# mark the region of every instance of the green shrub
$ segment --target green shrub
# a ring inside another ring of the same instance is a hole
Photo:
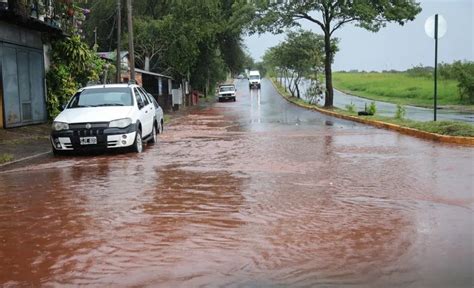
[[[52,64],[46,76],[47,86],[47,104],[48,114],[50,118],[54,118],[60,111],[60,106],[65,103],[75,92],[79,87],[87,85],[90,82],[98,82],[105,67],[105,61],[99,58],[95,53],[95,51],[89,48],[86,43],[82,42],[78,34],[64,39],[52,42],[51,59]]]
[[[396,119],[404,119],[406,115],[406,108],[403,106],[399,104],[397,104],[397,108],[395,116]]]
[[[374,101],[372,101],[369,106],[367,112],[371,115],[375,115],[377,110],[376,105]]]
[[[354,103],[353,105],[352,101],[350,104],[345,105],[346,110],[350,113],[354,113],[356,112],[356,108]]]
[[[458,86],[460,97],[461,102],[466,101],[471,104],[474,104],[474,62],[467,62],[469,61],[463,62],[458,61],[454,63],[455,77],[458,82]]]
[[[0,154],[0,164],[7,163],[7,162],[11,162],[14,158],[14,156],[12,154],[8,153],[2,153],[4,154]]]

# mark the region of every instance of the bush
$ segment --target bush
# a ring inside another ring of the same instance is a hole
[[[467,62],[469,61],[463,62],[458,61],[453,64],[454,66],[454,76],[458,82],[458,86],[460,97],[461,102],[466,101],[471,104],[474,104],[474,62]]]
[[[346,110],[350,113],[354,113],[356,112],[356,108],[354,103],[353,105],[352,101],[350,104],[345,105]]]
[[[324,88],[322,86],[319,81],[312,80],[309,88],[307,89],[306,94],[306,99],[307,97],[309,103],[312,104],[319,104],[320,101],[322,101],[322,96],[324,92]]]
[[[397,108],[395,116],[396,119],[404,119],[406,115],[406,111],[405,107],[399,104],[397,104]]]
[[[432,76],[434,72],[434,68],[432,67],[426,67],[420,64],[420,65],[412,67],[406,71],[409,76],[414,77],[425,77],[427,78],[432,77]]]
[[[99,58],[92,49],[82,42],[79,36],[75,35],[65,39],[52,42],[51,59],[52,64],[46,76],[47,86],[47,104],[48,114],[50,118],[54,118],[60,111],[60,106],[65,103],[75,92],[79,87],[87,85],[90,82],[97,82],[100,78],[105,66],[105,61]]]
[[[374,101],[372,101],[369,106],[367,112],[371,115],[375,115],[376,113],[376,109],[377,111],[376,105]]]

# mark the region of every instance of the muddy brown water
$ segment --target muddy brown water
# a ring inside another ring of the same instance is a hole
[[[471,287],[473,282],[473,231],[474,149],[430,142],[325,116],[290,105],[277,95],[270,82],[263,82],[261,91],[249,91],[245,80],[237,83],[238,93],[237,102],[215,103],[176,120],[168,126],[156,146],[147,146],[143,154],[111,154],[54,158],[49,156],[34,163],[0,172],[0,286],[11,287],[23,286],[172,287]]]

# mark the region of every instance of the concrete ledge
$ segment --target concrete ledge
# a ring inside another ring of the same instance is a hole
[[[417,129],[406,127],[395,124],[384,122],[377,120],[367,119],[355,116],[346,115],[339,113],[335,111],[324,109],[313,105],[307,104],[298,103],[281,94],[272,79],[271,81],[277,92],[286,100],[291,103],[304,108],[315,111],[338,118],[352,121],[390,130],[392,130],[408,135],[424,139],[429,140],[445,143],[449,143],[462,145],[469,146],[474,146],[474,137],[451,136],[434,133],[423,131]]]

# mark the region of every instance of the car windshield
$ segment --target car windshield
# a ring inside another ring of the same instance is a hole
[[[251,75],[250,78],[250,80],[257,80],[261,78],[257,75]]]
[[[234,91],[234,86],[221,86],[220,88],[220,92],[225,92]]]
[[[100,88],[86,89],[81,92],[77,93],[69,104],[68,108],[92,107],[107,106],[131,106],[133,105],[131,92],[130,88],[122,87],[118,88]]]

